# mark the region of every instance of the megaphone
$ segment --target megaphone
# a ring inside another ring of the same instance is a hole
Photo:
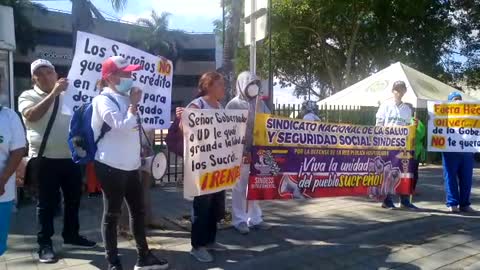
[[[160,152],[152,156],[147,157],[142,160],[142,165],[140,169],[141,170],[146,172],[152,176],[155,180],[160,180],[165,174],[167,167],[167,160],[165,154],[162,152]]]

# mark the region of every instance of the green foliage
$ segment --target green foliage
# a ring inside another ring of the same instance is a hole
[[[138,48],[145,50],[152,54],[163,56],[175,62],[178,57],[178,52],[181,47],[179,41],[188,39],[184,32],[176,30],[169,30],[168,27],[169,23],[168,19],[170,14],[165,12],[159,15],[154,11],[152,10],[150,19],[140,19],[136,22],[141,26],[130,33],[130,41]]]
[[[466,74],[472,79],[476,78],[480,81],[480,76],[474,77],[480,70],[480,57],[467,60],[469,68],[459,69],[457,60],[447,58],[460,39],[463,45],[461,53],[467,57],[480,50],[479,35],[471,36],[471,31],[480,29],[480,0],[459,0],[455,1],[435,0],[418,0],[414,1],[396,0],[381,1],[373,0],[272,0],[272,60],[274,76],[279,79],[282,86],[295,86],[297,96],[312,95],[323,98],[340,90],[395,62],[400,61],[429,75],[448,82]],[[267,56],[268,40],[258,43],[257,62],[258,73],[264,77],[268,73]],[[243,31],[240,32],[240,48],[236,54],[236,71],[248,68],[248,48],[243,48]],[[221,33],[223,23],[216,21],[215,28],[217,33]],[[465,13],[457,13],[461,8]]]

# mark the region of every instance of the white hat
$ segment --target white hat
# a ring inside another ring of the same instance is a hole
[[[33,75],[36,70],[41,67],[49,67],[55,70],[55,68],[51,62],[47,60],[41,59],[39,59],[35,61],[31,64],[31,75]]]

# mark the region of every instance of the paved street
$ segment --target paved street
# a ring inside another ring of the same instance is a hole
[[[265,219],[276,227],[269,231],[254,231],[246,236],[240,235],[230,228],[222,229],[218,235],[218,241],[228,247],[228,251],[215,253],[216,262],[209,264],[200,264],[193,260],[188,253],[190,246],[188,223],[182,217],[189,214],[190,203],[182,199],[182,191],[173,184],[155,188],[152,192],[156,215],[165,218],[166,229],[150,231],[149,242],[159,256],[166,256],[171,263],[171,269],[273,269],[412,269],[480,269],[480,215],[447,214],[443,201],[443,183],[440,166],[421,167],[421,177],[418,189],[419,193],[415,200],[422,211],[384,210],[376,203],[366,198],[329,198],[307,201],[267,202],[263,203]],[[50,265],[36,264],[35,230],[36,226],[34,206],[22,207],[15,215],[9,241],[10,250],[0,260],[0,270],[37,270],[70,269],[82,270],[106,268],[101,248],[90,250],[62,249],[58,230],[55,240],[56,249],[62,259],[56,264]],[[83,234],[100,242],[101,237],[99,231],[101,206],[101,199],[84,198],[81,214],[81,226]],[[121,238],[120,244],[124,269],[132,269],[135,262],[134,242]],[[476,169],[472,199],[473,207],[480,209],[480,170]],[[60,228],[62,218],[56,220],[56,228]]]

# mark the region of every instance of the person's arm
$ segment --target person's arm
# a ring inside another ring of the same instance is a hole
[[[43,100],[36,104],[28,107],[20,111],[25,118],[25,119],[31,122],[35,122],[42,118],[46,113],[50,107],[53,103],[56,97],[60,95],[64,91],[68,88],[68,79],[62,78],[58,80],[53,89]]]
[[[4,194],[5,190],[5,186],[9,179],[13,174],[16,170],[25,153],[25,147],[23,147],[12,151],[10,151],[8,161],[7,159],[7,164],[4,170],[2,172],[1,170],[0,179],[0,196]]]
[[[385,110],[383,105],[381,105],[378,110],[376,114],[376,126],[384,126],[385,124]]]
[[[179,128],[182,132],[183,130],[182,122],[181,118],[183,113],[185,109],[186,108],[181,107],[177,107],[176,110],[176,116],[179,120]],[[188,108],[196,109],[200,109],[201,108],[194,104],[191,104]]]
[[[137,125],[137,106],[140,100],[141,96],[141,90],[136,88],[131,90],[130,102],[126,116],[120,111],[116,104],[107,97],[102,97],[96,100],[95,100],[98,111],[103,121],[109,125],[113,129],[134,129]]]

